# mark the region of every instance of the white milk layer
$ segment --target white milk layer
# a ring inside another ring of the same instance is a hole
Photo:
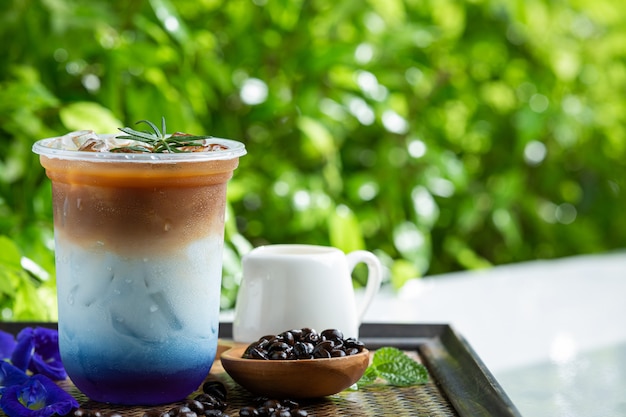
[[[60,335],[64,357],[73,356],[82,358],[80,362],[95,360],[98,354],[116,357],[116,366],[140,367],[142,362],[155,366],[171,366],[170,360],[182,356],[202,355],[206,350],[206,345],[216,342],[219,312],[223,241],[220,235],[195,241],[181,250],[136,257],[108,252],[105,248],[97,245],[87,248],[57,239],[57,269]]]

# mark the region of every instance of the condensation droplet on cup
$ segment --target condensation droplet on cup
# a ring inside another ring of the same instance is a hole
[[[77,286],[73,288],[72,289],[68,294],[67,298],[67,302],[69,305],[73,305],[75,300],[75,292],[76,292],[78,288]]]
[[[168,220],[167,219],[164,225],[164,231],[166,232],[170,231],[172,226],[170,221]]]

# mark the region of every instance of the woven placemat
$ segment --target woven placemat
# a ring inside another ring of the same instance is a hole
[[[409,417],[422,416],[439,417],[458,416],[440,389],[437,383],[431,379],[426,384],[401,388],[382,385],[368,387],[358,390],[346,390],[340,393],[320,399],[312,400],[299,400],[300,407],[308,412],[310,417],[326,417],[349,416],[360,417],[405,416]],[[115,411],[125,417],[141,417],[148,411],[157,410],[164,412],[182,403],[182,402],[163,405],[156,407],[140,407],[118,406],[91,401],[75,387],[70,381],[66,380],[58,384],[76,398],[83,408],[93,410],[99,410],[104,416]],[[255,395],[251,394],[235,383],[223,369],[220,362],[216,361],[207,380],[218,380],[226,385],[228,392],[228,407],[224,412],[232,417],[238,417],[240,407],[255,405]],[[414,352],[405,352],[419,362],[421,358]],[[193,398],[199,391],[189,396]],[[7,417],[1,411],[0,416]]]

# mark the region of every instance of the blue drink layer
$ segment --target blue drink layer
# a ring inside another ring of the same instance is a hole
[[[129,355],[117,346],[110,350],[92,349],[88,343],[77,342],[77,346],[82,346],[76,354],[70,351],[63,355],[65,366],[73,382],[85,395],[96,401],[120,404],[150,405],[173,402],[184,398],[200,386],[207,375],[215,356],[215,343],[211,343],[207,340],[198,340],[197,343],[210,348],[192,351],[182,346],[171,346],[179,343],[160,344],[145,350],[147,356],[154,350],[154,358],[161,356],[166,366],[157,367],[159,360],[152,361],[147,357],[134,361],[134,355]],[[159,355],[164,350],[172,353],[168,355]]]
[[[57,238],[57,265],[59,305],[59,341],[63,363],[72,381],[82,392],[93,400],[120,404],[151,405],[181,400],[195,390],[207,376],[216,354],[218,331],[222,242],[221,237],[217,236],[195,241],[183,250],[155,255],[145,254],[136,258],[118,256],[97,245],[86,250]]]

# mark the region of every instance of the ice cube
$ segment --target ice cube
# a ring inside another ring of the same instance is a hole
[[[196,140],[194,145],[190,145],[181,147],[178,149],[183,152],[212,152],[216,151],[225,150],[229,148],[222,144],[217,143],[213,142],[210,138],[200,140]],[[173,136],[177,134],[171,135]]]
[[[109,151],[110,148],[108,143],[104,140],[100,139],[96,139],[90,138],[81,145],[78,149],[79,151],[96,152],[104,152]]]
[[[80,306],[89,307],[111,293],[114,288],[114,275],[109,267],[115,260],[111,255],[107,254],[96,256],[87,256],[83,253],[74,251],[70,254],[71,259],[70,264],[73,265],[73,272],[70,276],[71,282],[67,283],[71,285],[68,295],[68,299]],[[86,280],[84,277],[90,277]]]
[[[148,343],[161,343],[175,332],[182,330],[183,324],[175,315],[172,307],[162,293],[147,295],[134,293],[134,297],[118,297],[110,302],[109,309],[112,329],[120,335]]]
[[[78,150],[82,146],[89,140],[98,140],[98,135],[94,131],[90,130],[83,130],[71,132],[65,135],[55,138],[50,142],[49,146],[52,148],[66,150]]]
[[[165,320],[169,328],[173,330],[181,330],[183,326],[179,318],[175,315],[174,310],[172,306],[167,300],[166,296],[163,292],[159,292],[150,295],[151,299],[154,301],[154,305],[149,308],[151,308],[155,305],[158,309],[154,311],[159,311]]]

